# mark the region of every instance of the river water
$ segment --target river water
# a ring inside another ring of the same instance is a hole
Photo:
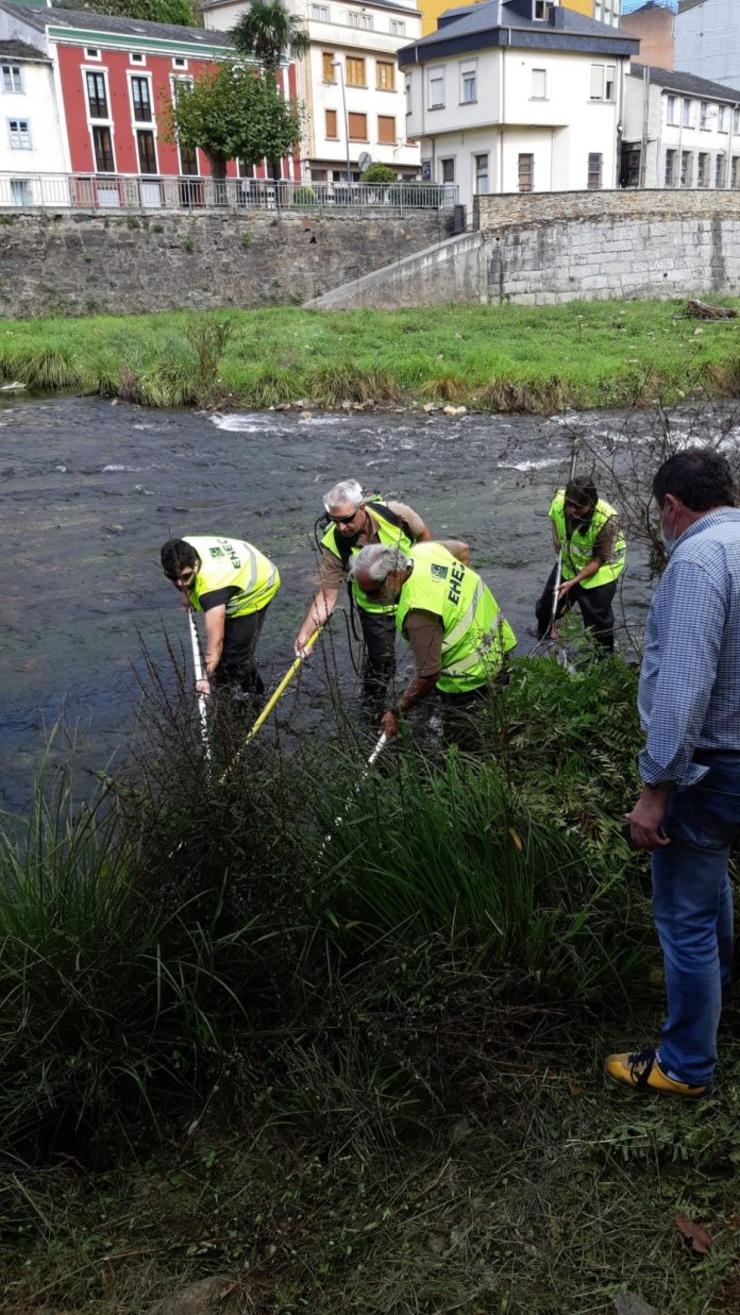
[[[186,616],[159,566],[159,547],[170,535],[216,533],[251,539],[278,564],[284,584],[268,616],[261,647],[261,666],[268,688],[275,684],[292,660],[292,641],[315,584],[314,520],[322,512],[321,495],[337,478],[355,476],[370,490],[409,501],[439,537],[462,537],[473,543],[473,564],[489,583],[520,638],[519,653],[532,647],[533,604],[553,561],[546,511],[554,488],[567,476],[572,432],[579,431],[608,446],[621,425],[621,417],[582,415],[548,420],[534,417],[432,416],[411,412],[330,414],[266,413],[213,416],[187,411],[153,411],[100,399],[12,399],[0,401],[0,476],[2,481],[5,582],[2,601],[3,692],[0,731],[0,799],[6,806],[23,807],[48,730],[60,717],[79,730],[82,760],[95,768],[121,760],[135,718],[143,665],[141,639],[156,659],[164,653],[164,630],[188,650]],[[648,567],[638,551],[632,551],[624,578],[621,613],[640,628],[649,591]],[[336,625],[336,649],[341,677],[351,695],[356,686],[343,625]],[[303,681],[319,710],[323,695],[319,663]]]

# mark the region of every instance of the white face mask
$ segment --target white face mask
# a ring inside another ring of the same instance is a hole
[[[661,516],[661,536],[666,554],[670,557],[678,541],[679,536],[675,534],[669,534],[666,530],[663,521],[663,516]],[[674,527],[675,530],[675,522]]]

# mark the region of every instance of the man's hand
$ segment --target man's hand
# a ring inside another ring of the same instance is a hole
[[[662,832],[662,823],[666,813],[670,794],[670,786],[651,787],[646,785],[633,810],[624,815],[630,824],[630,838],[636,847],[647,851],[651,851],[670,844],[670,839]]]
[[[296,657],[303,658],[307,657],[306,650],[306,645],[314,632],[315,626],[304,624],[299,631],[294,644],[294,652]]]
[[[558,597],[562,598],[579,582],[574,579],[569,579],[561,583],[558,590]]]
[[[209,696],[211,692],[210,682],[207,677],[196,681],[195,686],[195,691],[198,696]]]
[[[392,710],[388,710],[382,716],[380,722],[380,730],[389,740],[398,734],[399,726],[399,718],[397,713]]]

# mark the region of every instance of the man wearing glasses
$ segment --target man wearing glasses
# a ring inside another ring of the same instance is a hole
[[[554,621],[578,602],[584,624],[604,650],[612,652],[614,648],[614,618],[612,606],[617,580],[625,565],[625,539],[619,528],[615,509],[599,496],[594,482],[587,476],[575,476],[564,488],[557,491],[549,509],[554,550],[562,557],[561,578]],[[544,639],[553,619],[553,601],[558,569],[556,564],[550,575],[536,607],[538,638]]]
[[[236,539],[212,536],[188,536],[181,539],[169,539],[161,548],[161,565],[166,576],[182,594],[183,605],[205,613],[206,652],[204,662],[205,678],[196,683],[196,693],[209,695],[212,685],[229,685],[245,695],[261,695],[265,690],[255,662],[255,652],[268,606],[280,587],[280,576],[274,564],[250,543]]]
[[[355,480],[345,480],[336,484],[323,499],[329,522],[321,541],[320,572],[320,587],[312,601],[295,641],[296,656],[302,655],[311,636],[332,614],[343,582],[348,578],[350,560],[368,544],[379,543],[407,552],[415,543],[432,540],[431,533],[420,516],[410,507],[400,502],[377,499],[365,500],[361,484]],[[395,604],[369,598],[355,579],[350,586],[352,600],[357,606],[366,652],[364,686],[366,698],[382,697],[395,668]]]

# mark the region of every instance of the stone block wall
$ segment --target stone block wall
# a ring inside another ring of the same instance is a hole
[[[740,218],[740,191],[705,189],[672,189],[632,190],[608,190],[567,192],[511,194],[480,196],[474,199],[473,226],[486,233],[508,225],[541,224],[557,220],[602,219],[625,219],[658,216],[675,219]]]
[[[451,228],[448,214],[420,210],[399,214],[376,212],[356,215],[255,212],[243,216],[230,213],[183,214],[168,212],[122,214],[20,211],[0,214],[0,315],[15,318],[60,314],[117,313],[297,304],[446,238]]]

